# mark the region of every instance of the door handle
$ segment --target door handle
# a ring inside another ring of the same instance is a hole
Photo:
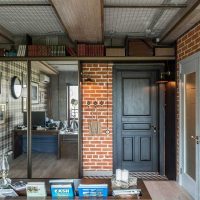
[[[155,135],[157,131],[157,127],[155,125],[151,125],[151,127],[153,130],[153,131]]]
[[[200,139],[199,136],[191,136],[191,139],[195,140],[198,145],[200,143]]]

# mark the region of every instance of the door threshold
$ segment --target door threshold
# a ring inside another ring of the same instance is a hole
[[[152,180],[159,181],[163,180],[162,181],[164,180],[165,181],[169,179],[164,175],[161,175],[157,172],[129,172],[129,174],[131,177],[135,177],[140,178],[144,180]]]
[[[157,172],[129,172],[129,176],[132,177],[136,177],[140,179],[142,179],[146,181],[146,180],[149,181],[147,180],[151,181],[153,180],[156,181],[166,181],[169,179],[166,176],[162,175],[161,175]],[[112,176],[86,176],[83,178],[93,178],[91,179],[99,178],[97,179],[101,178],[103,179],[112,178]]]

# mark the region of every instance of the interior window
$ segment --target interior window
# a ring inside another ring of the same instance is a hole
[[[76,85],[67,85],[67,89],[68,93],[67,91],[69,97],[68,100],[68,119],[69,123],[68,124],[69,130],[73,132],[77,132],[78,130],[78,120],[79,116],[78,107],[78,86]]]

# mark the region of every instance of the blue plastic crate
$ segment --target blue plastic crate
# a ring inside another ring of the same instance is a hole
[[[108,195],[108,187],[104,185],[105,186],[101,186],[101,184],[97,185],[98,184],[89,186],[88,185],[84,187],[83,183],[82,185],[78,187],[79,197],[107,197]]]
[[[53,198],[62,197],[74,197],[74,191],[72,185],[66,184],[68,185],[64,184],[54,184],[56,185],[51,185],[51,194]]]

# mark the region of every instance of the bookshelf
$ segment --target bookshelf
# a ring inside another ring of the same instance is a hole
[[[5,57],[0,57],[0,61],[71,61],[90,62],[150,62],[169,61],[174,61],[176,58],[174,56],[164,57],[153,56],[149,57],[133,57],[129,56],[125,57],[105,57],[107,56],[99,57],[86,57],[68,56],[62,56],[56,57],[58,56],[52,57],[49,56],[45,57],[7,57],[3,56]]]

